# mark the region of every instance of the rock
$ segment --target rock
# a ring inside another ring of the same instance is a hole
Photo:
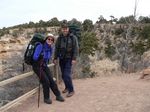
[[[16,39],[11,39],[10,38],[9,43],[17,43]]]

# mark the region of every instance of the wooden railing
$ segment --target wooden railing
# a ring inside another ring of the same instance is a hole
[[[37,92],[39,87],[36,87],[36,88],[23,95],[16,99],[12,101],[1,107],[0,108],[0,112],[4,112],[15,105],[22,101],[26,99]],[[7,79],[5,80],[0,82],[0,87],[4,86],[8,84],[12,83],[21,79],[23,79],[30,76],[34,74],[32,70],[31,72],[26,73],[13,77],[9,79]],[[57,65],[51,64],[47,66],[52,67],[54,67],[54,74],[56,78],[56,83],[58,84],[59,79],[58,74],[58,69]]]

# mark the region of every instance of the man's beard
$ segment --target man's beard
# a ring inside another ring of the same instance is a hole
[[[63,33],[64,36],[67,36],[69,34],[67,33]]]

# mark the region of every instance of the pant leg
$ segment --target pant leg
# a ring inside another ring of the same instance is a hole
[[[49,68],[46,66],[44,69],[45,72],[47,77],[48,77],[49,83],[49,85],[51,89],[55,95],[56,96],[60,96],[60,92],[56,83],[53,79],[53,76]]]
[[[72,75],[71,71],[72,67],[72,60],[70,59],[66,59],[62,61],[64,61],[64,64],[61,66],[65,67],[63,69],[63,76],[65,84],[67,87],[67,88],[69,91],[70,92],[74,91],[74,89],[72,81]]]
[[[39,78],[40,80],[41,85],[42,83],[43,91],[44,99],[49,99],[50,95],[49,94],[49,82],[47,76],[46,78],[46,73],[42,70],[44,69],[40,67],[40,64],[36,63],[35,62],[32,66],[33,70]]]
[[[65,60],[61,59],[60,58],[59,63],[61,71],[62,78],[65,86],[65,89],[68,89],[67,84],[65,80],[64,73],[65,63],[66,65]]]

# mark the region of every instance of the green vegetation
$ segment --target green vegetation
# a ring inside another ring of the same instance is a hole
[[[141,16],[140,16],[138,20],[140,24],[141,23],[144,23],[142,24],[146,23],[150,23],[150,17],[145,16],[147,17]]]
[[[140,38],[143,40],[147,39],[150,40],[150,24],[149,26],[145,26],[141,31],[140,34]]]
[[[87,19],[83,22],[82,27],[83,29],[81,34],[80,45],[80,59],[83,60],[79,63],[81,63],[81,68],[82,68],[81,72],[83,73],[80,74],[80,78],[89,77],[93,77],[95,76],[95,72],[92,72],[90,66],[90,62],[89,55],[93,55],[91,56],[95,55],[95,52],[98,48],[98,40],[96,36],[96,34],[93,30],[94,26],[92,21],[88,19]]]
[[[146,50],[144,43],[141,41],[137,42],[136,44],[134,44],[133,48],[133,52],[135,52],[137,54],[142,55]]]
[[[6,34],[9,34],[9,30],[8,29],[4,27],[3,29],[0,29],[0,37]]]
[[[138,34],[138,40],[137,38],[136,43],[135,43],[130,47],[134,50],[132,51],[135,52],[137,54],[141,55],[146,51],[150,49],[150,26],[148,25],[149,26],[145,26],[141,29],[135,28],[135,32],[134,33]]]
[[[121,28],[117,28],[115,31],[115,35],[119,35],[123,33],[125,31]]]
[[[88,19],[84,20],[84,21],[82,25],[83,25],[83,31],[88,31],[88,32],[93,30],[94,26],[92,21]]]
[[[126,17],[121,17],[117,22],[117,24],[124,24],[136,22],[137,20],[136,21],[133,15],[131,15]]]
[[[95,23],[109,23],[116,22],[118,24],[125,24],[134,22],[145,23],[150,23],[150,17],[145,16],[147,17],[141,16],[137,19],[139,20],[135,20],[133,15],[128,16],[126,17],[122,17],[118,19],[116,18],[112,15],[110,16],[111,20],[109,20],[105,19],[101,14],[100,17],[99,17],[97,22]],[[46,27],[61,26],[59,25],[63,22],[61,21],[60,21],[56,18],[58,17],[54,17],[47,21],[40,20],[40,21],[35,23],[31,21],[28,23],[26,23],[10,27],[1,29],[1,30],[18,28],[31,28],[35,27],[34,28],[42,27]],[[93,27],[93,22],[91,20],[87,19],[83,22],[83,24],[89,23],[91,24],[90,27],[92,28],[89,28],[89,26],[84,25],[85,27],[82,29],[87,30],[86,26],[87,27],[88,27],[88,29],[94,28]],[[68,21],[69,24],[74,23],[75,23],[80,26],[81,26],[82,23],[80,21],[77,21],[74,17],[72,20]]]
[[[81,48],[81,53],[89,55],[94,55],[96,50],[98,49],[98,39],[96,38],[96,34],[93,32],[83,32],[81,36],[81,43],[80,50]]]
[[[83,76],[94,76],[91,74],[93,74],[90,69],[90,62],[86,63],[83,62],[88,61],[89,54],[90,55],[95,55],[95,51],[100,49],[98,44],[102,44],[98,41],[97,34],[99,37],[102,36],[101,41],[103,42],[104,46],[105,47],[101,48],[105,53],[105,55],[109,58],[114,58],[117,54],[122,55],[123,50],[125,49],[125,53],[127,53],[134,54],[130,52],[133,52],[138,55],[141,55],[146,51],[150,49],[150,24],[149,26],[150,21],[150,17],[144,17],[142,16],[138,18],[138,20],[134,19],[133,15],[125,17],[122,17],[118,19],[116,18],[112,15],[110,16],[110,20],[105,19],[101,14],[96,23],[97,24],[93,24],[92,20],[88,19],[86,19],[82,22],[74,18],[73,19],[69,21],[65,20],[60,21],[55,17],[47,21],[40,20],[40,21],[35,23],[35,22],[30,21],[29,23],[26,23],[18,25],[11,27],[0,29],[0,37],[6,34],[10,34],[16,37],[20,34],[21,34],[28,28],[33,28],[34,33],[35,32],[45,33],[49,32],[47,27],[58,27],[65,21],[70,25],[77,25],[80,29],[81,27],[81,37],[79,38],[80,48],[80,56],[82,60],[82,70]],[[113,38],[118,42],[112,44],[111,42],[113,42]],[[100,27],[98,33],[94,30],[99,27]],[[106,24],[107,24],[111,25],[108,29]],[[28,31],[28,37],[30,37],[30,33]],[[56,35],[59,31],[55,31]],[[112,37],[110,40],[109,36]],[[116,27],[115,29],[115,25],[116,23]],[[102,26],[99,25],[103,24],[102,25]]]
[[[101,24],[104,23],[108,23],[108,22],[101,14],[100,17],[99,17],[97,22],[95,22]]]
[[[110,58],[115,54],[115,47],[110,44],[109,43],[105,49],[104,48],[106,56]]]

